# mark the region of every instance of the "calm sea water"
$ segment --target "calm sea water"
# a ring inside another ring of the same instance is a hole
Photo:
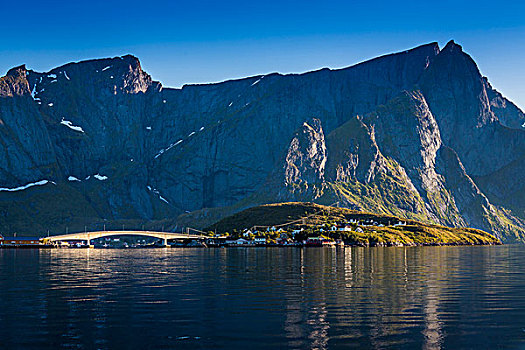
[[[110,349],[194,349],[262,349],[285,348],[305,349],[370,348],[487,348],[525,349],[525,246],[497,246],[489,247],[331,248],[267,248],[112,250],[95,249],[31,250],[0,250],[0,349],[60,348]]]

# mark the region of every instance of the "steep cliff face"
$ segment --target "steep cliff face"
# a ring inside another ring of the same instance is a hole
[[[474,61],[453,41],[441,50],[433,43],[400,53],[385,56],[340,70],[325,69],[298,75],[271,74],[215,84],[185,86],[181,89],[164,88],[143,71],[137,58],[129,56],[67,64],[45,73],[27,71],[24,66],[12,69],[0,82],[0,223],[10,231],[26,232],[31,221],[33,230],[83,229],[86,224],[166,225],[172,227],[183,224],[204,226],[225,215],[255,204],[288,200],[308,200],[397,215],[450,225],[479,227],[516,240],[522,238],[524,213],[523,160],[525,153],[525,118],[523,112],[494,89],[480,73]]]
[[[429,106],[436,118],[444,143],[455,150],[458,154],[468,172],[473,175],[482,176],[490,173],[519,158],[525,150],[524,128],[517,130],[507,128],[501,123],[492,109],[489,95],[493,95],[494,91],[487,91],[486,79],[482,77],[475,63],[470,56],[463,52],[462,47],[450,41],[443,50],[434,59],[422,78],[420,84]],[[522,112],[509,102],[509,108],[505,110],[509,115],[506,120],[520,120]],[[497,113],[503,115],[501,107]]]
[[[490,102],[490,108],[503,126],[520,130],[525,129],[525,115],[515,104],[508,100],[499,92],[492,87],[487,78],[484,77],[483,79],[488,98]]]
[[[324,176],[326,161],[326,147],[321,122],[314,118],[310,123],[305,122],[299,132],[296,132],[290,143],[286,154],[284,170],[285,184],[287,186],[295,184],[299,185],[302,183],[318,184],[324,182]]]
[[[26,76],[27,72],[24,65],[10,70],[5,77],[0,78],[0,141],[2,153],[0,157],[0,186],[5,188],[16,187],[44,179],[56,178],[58,174],[58,168],[53,146],[42,116],[33,100]]]

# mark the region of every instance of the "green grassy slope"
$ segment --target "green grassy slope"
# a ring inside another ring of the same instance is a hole
[[[282,227],[286,230],[290,231],[294,229],[302,228],[312,236],[320,234],[320,228],[326,228],[335,223],[340,223],[355,220],[369,225],[358,225],[364,232],[355,232],[357,225],[352,225],[354,230],[347,232],[325,233],[345,240],[347,243],[366,246],[371,245],[458,245],[481,244],[500,244],[501,242],[494,236],[481,230],[469,228],[451,228],[443,226],[427,224],[418,221],[402,219],[395,216],[369,213],[340,208],[325,206],[312,203],[291,202],[256,206],[227,217],[208,227],[207,230],[221,232],[228,232],[237,231],[255,226],[266,226],[279,225],[299,219],[299,222]],[[405,225],[396,226],[401,220]]]

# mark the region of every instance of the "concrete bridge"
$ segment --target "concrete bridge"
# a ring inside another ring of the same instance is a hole
[[[205,236],[180,233],[145,231],[126,231],[101,231],[77,233],[66,234],[46,237],[41,239],[44,244],[53,244],[54,242],[67,241],[86,241],[88,246],[91,246],[91,240],[97,239],[102,237],[119,236],[144,236],[158,238],[162,240],[164,246],[168,246],[167,241],[171,239],[202,239],[206,238]]]

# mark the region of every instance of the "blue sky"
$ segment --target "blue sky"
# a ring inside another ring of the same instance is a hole
[[[450,38],[461,44],[473,57],[495,87],[521,107],[525,108],[525,4],[519,1],[455,1],[443,0],[432,3],[425,1],[311,1],[269,0],[257,2],[243,1],[137,1],[133,0],[121,1],[38,1],[28,0],[23,3],[3,0],[0,27],[0,74],[5,73],[9,68],[24,63],[30,68],[44,71],[68,62],[91,58],[111,57],[130,53],[139,57],[145,70],[166,86],[179,87],[184,84],[210,82],[272,72],[301,72],[326,67],[336,68],[348,66],[379,55],[403,50],[425,43],[437,41],[442,47]]]

